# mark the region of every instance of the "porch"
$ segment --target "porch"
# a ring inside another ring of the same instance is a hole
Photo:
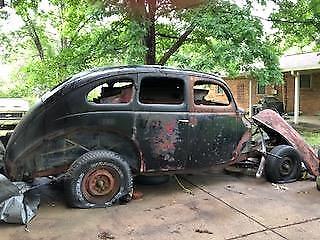
[[[300,128],[306,128],[310,130],[311,131],[315,131],[320,132],[320,115],[300,115],[299,118],[299,123],[300,127],[294,125],[297,125],[295,124],[294,123],[294,116],[289,116],[285,117],[286,121],[295,127]]]
[[[307,53],[283,56],[280,60],[280,67],[284,75],[284,83],[282,87],[282,96],[285,108],[287,113],[293,112],[293,120],[294,124],[308,122],[317,123],[317,117],[320,113],[320,66],[319,62],[320,60],[319,53],[313,52]]]

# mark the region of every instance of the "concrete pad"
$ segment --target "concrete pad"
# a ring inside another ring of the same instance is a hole
[[[84,210],[67,208],[60,197],[62,193],[51,189],[42,189],[42,201],[38,215],[29,225],[27,230],[31,232],[26,232],[23,226],[12,226],[4,224],[0,224],[1,239],[27,240],[36,239],[103,239],[111,236],[117,239],[151,239],[155,240],[159,239],[222,239],[231,237],[237,234],[243,234],[249,232],[263,230],[263,228],[245,217],[238,214],[226,206],[218,202],[214,201],[204,193],[197,190],[194,195],[187,194],[180,189],[174,180],[169,183],[157,187],[151,186],[143,186],[137,187],[144,192],[144,199],[133,201],[126,205],[116,206],[105,209],[90,209]]]
[[[308,223],[299,224],[292,226],[279,229],[275,230],[285,236],[289,239],[309,240],[312,239],[319,239],[320,237],[320,220],[316,220],[318,221],[306,222]]]
[[[263,179],[257,179],[249,177],[237,177],[217,174],[215,175],[189,178],[192,182],[204,185],[206,189],[242,211],[248,214],[269,227],[272,227],[305,220],[316,217],[320,217],[319,205],[320,193],[315,186],[315,182],[311,181],[300,181],[293,183],[281,185],[275,185],[268,182]]]
[[[239,238],[236,239],[247,240],[267,240],[265,239],[272,240],[278,240],[283,239],[283,238],[274,233],[270,231],[263,231],[265,232],[261,232],[257,233],[247,236]]]
[[[132,201],[126,205],[118,205],[104,209],[71,209],[66,206],[63,197],[63,192],[46,186],[41,189],[42,198],[39,213],[32,221],[26,230],[24,226],[17,226],[5,224],[0,224],[1,239],[24,240],[47,239],[51,240],[58,239],[138,239],[159,240],[168,239],[284,239],[278,235],[246,217],[200,190],[184,182],[184,186],[190,188],[194,195],[183,192],[181,187],[172,178],[169,183],[157,186],[136,186],[144,195],[143,199]],[[291,239],[303,239],[304,235],[311,239],[317,239],[319,235],[314,229],[319,229],[319,221],[311,222],[299,225],[281,228],[279,226],[296,222],[320,215],[318,200],[320,193],[315,188],[314,182],[306,181],[287,184],[288,190],[276,190],[274,186],[262,179],[258,180],[254,178],[230,176],[219,173],[199,176],[187,176],[186,178],[197,184],[201,185],[218,197],[262,223],[270,227],[274,227],[274,231]],[[301,229],[305,229],[304,233]]]

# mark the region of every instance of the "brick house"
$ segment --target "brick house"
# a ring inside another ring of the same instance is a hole
[[[298,115],[299,111],[306,115],[315,115],[320,114],[320,57],[319,53],[305,53],[301,54],[297,54],[284,56],[280,58],[280,67],[284,77],[283,85],[273,85],[263,86],[257,83],[257,81],[249,77],[241,76],[233,79],[229,78],[224,78],[231,89],[238,105],[245,110],[249,110],[252,105],[257,103],[263,96],[272,95],[283,101],[286,112],[292,112],[294,115],[294,119],[295,123],[298,123]]]

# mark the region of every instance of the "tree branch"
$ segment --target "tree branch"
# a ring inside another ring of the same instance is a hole
[[[28,31],[30,35],[33,40],[39,55],[40,58],[43,62],[44,58],[44,53],[42,45],[40,39],[32,21],[30,18],[29,14],[27,12],[26,16],[26,20],[24,19],[23,19],[27,26]]]
[[[186,30],[178,39],[169,49],[162,57],[159,61],[158,64],[160,65],[164,65],[167,61],[179,48],[187,39],[188,37],[194,29],[195,27],[195,25],[190,25]]]
[[[253,17],[255,17],[265,21],[280,23],[297,24],[297,23],[308,24],[312,25],[317,20],[315,19],[296,20],[280,19],[271,18],[271,17],[268,18],[264,18],[259,16],[253,15]]]
[[[159,33],[155,34],[161,37],[173,39],[179,39],[179,37],[177,36],[167,34],[161,33]]]
[[[88,22],[94,18],[94,17],[92,14],[90,17],[86,19],[79,25],[77,29],[74,33],[68,44],[68,47],[71,46],[71,45],[77,37],[78,36],[81,29],[85,27]]]

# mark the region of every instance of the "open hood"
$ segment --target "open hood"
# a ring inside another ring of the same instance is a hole
[[[260,127],[269,135],[280,135],[292,146],[298,151],[300,155],[302,160],[309,171],[309,173],[315,176],[319,176],[319,164],[320,160],[319,160],[315,151],[308,145],[297,131],[292,127],[277,113],[271,110],[267,109],[260,112],[256,115],[252,117],[253,121]]]

